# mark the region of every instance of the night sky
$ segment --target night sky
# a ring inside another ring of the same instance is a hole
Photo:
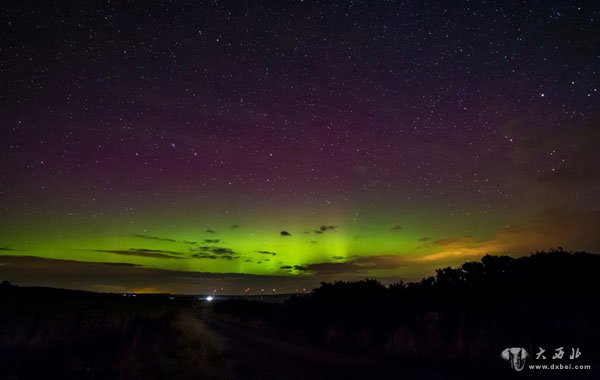
[[[146,291],[203,293],[222,286],[227,294],[276,288],[280,292],[313,287],[321,281],[377,278],[384,282],[419,279],[437,268],[479,259],[485,254],[521,255],[559,246],[572,250],[600,251],[600,106],[600,4],[596,1],[537,1],[358,2],[308,1],[184,1],[2,2],[0,13],[0,278],[23,285],[44,285],[104,291]]]

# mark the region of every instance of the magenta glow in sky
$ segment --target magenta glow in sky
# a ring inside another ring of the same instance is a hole
[[[502,1],[427,4],[326,2],[175,2],[168,5],[136,1],[85,5],[78,3],[4,5],[1,13],[0,168],[0,277],[19,283],[118,291],[136,289],[191,292],[224,285],[234,290],[265,285],[290,290],[327,280],[375,277],[385,281],[420,278],[439,266],[455,264],[487,253],[519,255],[560,245],[573,250],[598,250],[600,170],[596,152],[599,135],[599,7],[593,2],[534,1],[516,6]]]

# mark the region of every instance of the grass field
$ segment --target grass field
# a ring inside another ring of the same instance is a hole
[[[119,296],[38,288],[23,288],[11,287],[2,291],[0,318],[0,379],[224,379],[227,371],[219,344],[203,324],[194,317],[190,306],[153,300],[126,299]]]

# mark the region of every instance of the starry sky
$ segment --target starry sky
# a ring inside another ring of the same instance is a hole
[[[0,278],[24,285],[44,285],[103,291],[203,293],[223,287],[225,293],[257,292],[260,287],[284,292],[313,287],[322,281],[376,278],[384,282],[421,279],[438,268],[478,259],[487,253],[517,256],[559,246],[572,250],[600,251],[600,169],[597,152],[600,139],[600,6],[597,1],[318,1],[134,1],[3,2],[0,11]]]

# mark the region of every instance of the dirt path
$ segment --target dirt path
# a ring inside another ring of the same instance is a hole
[[[303,346],[261,335],[237,325],[212,319],[202,321],[223,341],[226,354],[232,365],[234,380],[375,380],[439,378],[431,373],[403,370],[398,367],[387,366],[377,360],[356,356],[332,352],[315,348]]]

